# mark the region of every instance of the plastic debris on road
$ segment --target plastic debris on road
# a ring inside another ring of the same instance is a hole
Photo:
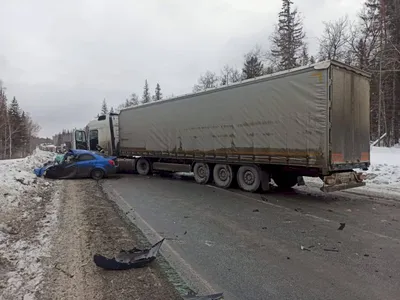
[[[145,266],[152,262],[155,259],[164,240],[163,238],[162,240],[153,245],[150,249],[146,249],[142,250],[137,248],[136,247],[130,250],[121,250],[120,253],[113,258],[108,258],[99,254],[94,255],[94,261],[97,266],[109,270],[125,270],[135,268],[140,268]]]

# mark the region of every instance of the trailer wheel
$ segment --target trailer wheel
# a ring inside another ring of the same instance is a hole
[[[137,172],[141,175],[143,175],[145,176],[150,174],[151,170],[151,164],[148,159],[143,158],[139,158],[138,162],[137,160],[136,168]]]
[[[261,182],[260,174],[258,168],[254,166],[242,166],[238,169],[237,176],[237,180],[239,187],[245,191],[252,192],[253,192],[257,191],[260,186]]]
[[[231,166],[230,165],[222,164],[217,164],[214,166],[213,173],[214,182],[218,187],[225,188],[229,188],[231,185],[233,180],[234,174]]]
[[[290,189],[295,186],[298,182],[297,175],[292,173],[279,173],[277,174],[273,174],[273,179],[276,185],[281,189],[285,190]]]
[[[211,180],[211,175],[210,166],[206,163],[195,163],[193,170],[195,181],[200,184],[206,184],[210,182]]]

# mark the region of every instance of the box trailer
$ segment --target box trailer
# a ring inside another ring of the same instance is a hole
[[[285,188],[294,186],[302,176],[320,177],[324,181],[323,191],[333,191],[365,185],[362,174],[353,169],[367,169],[370,164],[370,74],[337,61],[326,61],[315,64],[252,79],[230,85],[125,109],[117,116],[103,116],[92,124],[103,121],[108,135],[114,140],[106,145],[111,149],[113,144],[120,157],[136,157],[134,166],[139,174],[146,175],[154,170],[173,171],[193,171],[196,182],[205,184],[212,181],[219,187],[228,188],[235,179],[243,190],[256,192],[259,188],[268,189],[271,177],[277,185]],[[89,132],[89,139],[94,134]]]

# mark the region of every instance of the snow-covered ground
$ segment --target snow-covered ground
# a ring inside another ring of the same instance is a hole
[[[400,146],[390,148],[384,147],[371,147],[371,165],[368,171],[359,170],[366,174],[366,186],[348,190],[353,193],[371,194],[380,195],[383,197],[400,197]],[[319,187],[321,187],[323,183],[319,178],[305,178],[306,187],[298,187],[298,189],[310,193],[319,193]]]
[[[367,182],[373,185],[387,185],[396,187],[400,187],[400,147],[384,148],[386,147],[373,147],[371,153],[371,161],[372,163],[370,168],[367,172]]]
[[[52,183],[40,178],[36,178],[32,168],[40,166],[47,161],[53,159],[54,153],[36,150],[33,155],[23,159],[7,160],[0,161],[0,292],[0,299],[35,299],[35,292],[40,286],[43,274],[41,260],[49,254],[50,248],[50,238],[57,221],[57,211],[58,203],[54,185],[58,183]]]

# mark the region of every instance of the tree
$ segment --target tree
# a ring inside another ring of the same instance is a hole
[[[103,99],[101,110],[101,114],[104,115],[106,115],[108,113],[108,109],[107,104],[105,99]]]
[[[159,83],[157,83],[155,90],[154,101],[157,101],[162,100],[162,96],[161,89]]]
[[[7,97],[5,92],[5,88],[0,80],[0,159],[5,158],[7,157],[8,143],[9,143],[8,134],[9,130],[8,121],[8,108]]]
[[[335,21],[323,22],[324,26],[324,30],[322,36],[319,40],[320,44],[319,57],[322,60],[334,60],[345,61],[346,57],[348,57],[348,43],[350,38],[349,23],[347,16],[342,17]]]
[[[226,85],[240,81],[242,76],[238,70],[234,68],[229,66],[230,65],[226,65],[222,68],[220,78],[220,85],[222,86]]]
[[[112,106],[110,109],[110,114],[114,113],[114,108]]]
[[[247,57],[244,64],[243,71],[242,69],[244,79],[248,79],[257,77],[263,75],[263,64],[261,61],[260,62],[256,56],[250,56],[252,55],[248,56]]]
[[[310,63],[311,64],[315,64],[316,62],[315,58],[313,57],[315,56],[310,56],[309,64]]]
[[[9,158],[12,158],[15,151],[16,152],[21,146],[21,124],[22,126],[21,118],[21,114],[19,104],[15,97],[13,97],[13,99],[10,104],[8,114],[8,123],[9,128],[8,132],[9,142]]]
[[[214,88],[217,87],[217,84],[219,80],[218,76],[213,72],[210,71],[206,71],[206,73],[200,76],[198,80],[198,82],[193,88],[193,92],[198,92],[203,91],[210,88]]]
[[[130,96],[129,101],[127,98],[126,100],[125,107],[135,106],[139,105],[139,98],[136,93],[132,93]]]
[[[267,66],[265,69],[264,67],[263,74],[272,74],[274,73],[274,69],[273,66]]]
[[[304,44],[302,48],[301,63],[301,65],[305,66],[309,64],[310,62],[310,60],[308,52],[308,48],[306,44]]]
[[[282,8],[278,16],[279,16],[278,23],[272,36],[273,47],[270,54],[275,58],[279,69],[281,70],[285,70],[293,68],[299,65],[299,59],[302,53],[302,48],[304,44],[305,33],[303,31],[302,21],[296,8],[292,9],[293,1],[291,0],[282,0]]]
[[[144,89],[142,97],[142,104],[145,104],[150,102],[151,101],[151,97],[149,92],[149,88],[148,83],[146,78],[145,82]]]

